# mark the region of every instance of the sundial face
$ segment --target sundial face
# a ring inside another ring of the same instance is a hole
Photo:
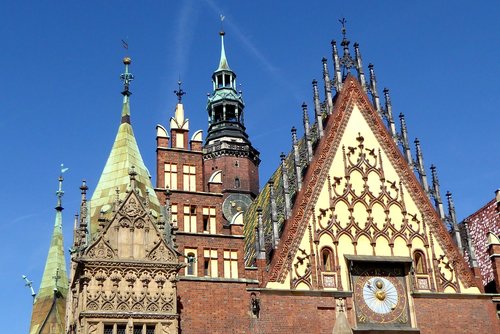
[[[223,213],[225,218],[231,223],[233,217],[239,212],[246,212],[248,208],[251,204],[252,200],[250,196],[243,194],[230,194],[224,201],[222,207]]]
[[[404,286],[404,276],[401,276],[401,269],[397,268],[392,269],[388,268],[379,269],[377,268],[371,268],[360,272],[355,276],[353,276],[354,292],[355,299],[357,320],[358,324],[378,323],[379,324],[395,324],[399,326],[409,324],[406,292]]]

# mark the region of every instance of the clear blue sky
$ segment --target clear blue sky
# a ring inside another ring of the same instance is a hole
[[[417,137],[421,140],[426,166],[437,165],[443,193],[453,191],[459,219],[463,219],[493,198],[498,181],[500,119],[497,98],[499,94],[500,6],[499,1],[483,1],[478,5],[468,1],[441,2],[427,1],[229,1],[195,1],[3,1],[0,5],[0,110],[1,202],[0,239],[1,268],[0,317],[4,333],[27,333],[31,314],[31,297],[20,276],[25,274],[39,286],[54,221],[55,194],[60,162],[69,167],[64,186],[64,222],[65,242],[69,248],[72,236],[73,217],[79,206],[79,183],[85,177],[92,193],[108,155],[120,120],[122,85],[118,77],[123,71],[121,60],[125,53],[120,41],[127,38],[135,79],[132,84],[132,123],[146,165],[155,175],[155,127],[158,122],[167,126],[176,102],[174,92],[179,75],[183,82],[185,111],[193,131],[207,128],[206,95],[211,89],[211,76],[219,61],[219,13],[225,14],[226,50],[230,66],[237,73],[246,104],[246,125],[252,141],[261,154],[261,183],[265,182],[278,164],[280,152],[290,150],[290,129],[293,125],[302,130],[301,105],[304,100],[312,106],[312,78],[321,81],[321,57],[327,57],[331,66],[330,39],[341,39],[339,18],[346,16],[349,40],[359,42],[365,66],[374,62],[381,95],[384,87],[390,87],[394,113],[405,112],[411,139]]]

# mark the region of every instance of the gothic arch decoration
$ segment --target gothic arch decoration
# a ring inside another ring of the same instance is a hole
[[[177,257],[176,256],[173,251],[169,248],[163,240],[162,240],[151,250],[147,256],[147,259],[155,261],[157,261],[174,262]]]
[[[93,245],[90,246],[85,253],[88,257],[98,259],[112,259],[117,257],[117,255],[109,243],[105,240],[103,236],[100,236]]]
[[[325,184],[329,175],[329,170],[335,154],[338,150],[350,116],[355,106],[357,106],[387,157],[401,179],[391,181],[396,183],[384,183],[384,195],[388,198],[394,200],[394,207],[398,207],[397,200],[402,198],[401,189],[411,189],[410,196],[420,211],[420,215],[412,216],[404,212],[406,231],[414,234],[409,236],[401,233],[392,227],[392,221],[378,222],[368,222],[371,227],[377,226],[378,231],[374,229],[378,236],[382,237],[382,231],[390,232],[386,239],[389,244],[396,240],[406,240],[413,238],[422,238],[424,228],[436,236],[436,241],[440,248],[448,254],[449,259],[448,266],[456,266],[456,274],[466,288],[477,286],[465,262],[454,245],[451,239],[412,171],[408,166],[388,132],[359,85],[354,78],[349,76],[346,80],[343,90],[335,102],[334,112],[327,120],[324,137],[319,144],[315,153],[316,158],[309,167],[303,183],[305,186],[297,196],[294,206],[294,215],[285,225],[280,244],[277,251],[270,264],[270,272],[265,282],[284,282],[288,274],[292,259],[287,254],[296,254],[298,250],[308,222],[313,219],[313,206],[316,204],[321,191],[321,185]],[[367,238],[372,242],[374,237],[364,233],[363,229],[349,232],[359,238]],[[364,159],[374,159],[370,152],[364,152]],[[333,214],[331,218],[336,216],[327,207],[322,215]],[[333,179],[329,181],[340,190],[337,180]],[[329,223],[334,223],[336,219],[328,219]],[[348,222],[355,230],[354,223]],[[375,195],[373,205],[377,204]],[[404,206],[400,206],[403,214]],[[418,223],[413,222],[414,216]],[[350,152],[348,146],[346,152]],[[345,230],[346,236],[349,231]]]

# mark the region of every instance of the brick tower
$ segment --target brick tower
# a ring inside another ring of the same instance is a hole
[[[213,92],[208,98],[207,109],[209,120],[208,134],[203,148],[204,170],[205,178],[218,170],[222,170],[222,190],[225,199],[233,192],[241,195],[237,197],[230,196],[234,200],[245,202],[249,199],[255,198],[259,190],[258,166],[260,162],[259,153],[252,145],[248,137],[244,123],[244,104],[241,92],[236,91],[236,74],[229,67],[224,48],[224,37],[225,33],[221,30],[221,53],[219,65],[212,76]],[[230,221],[232,216],[226,213],[230,210],[225,210],[225,218]]]

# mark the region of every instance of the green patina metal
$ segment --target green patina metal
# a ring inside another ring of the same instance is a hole
[[[103,211],[104,217],[110,218],[113,206],[117,197],[117,188],[121,200],[123,200],[130,183],[130,172],[133,168],[136,173],[136,188],[144,199],[148,193],[149,204],[152,215],[158,217],[160,213],[160,204],[153,187],[150,178],[150,174],[144,163],[137,144],[130,121],[130,91],[127,89],[130,82],[130,73],[128,73],[128,63],[126,67],[127,80],[125,80],[125,89],[123,93],[124,97],[122,111],[122,121],[120,125],[110,153],[96,188],[90,201],[90,231],[93,236],[97,230],[99,217]],[[126,57],[126,59],[130,64],[130,59]]]

